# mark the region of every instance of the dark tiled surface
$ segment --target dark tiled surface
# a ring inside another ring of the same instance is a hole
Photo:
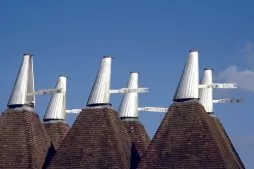
[[[117,112],[109,108],[105,108],[97,109],[86,108],[80,113],[71,129],[69,131],[53,159],[49,167],[53,169],[58,168],[68,168],[66,169],[75,168],[98,169],[125,169],[130,168],[130,158],[131,154],[130,149],[131,145],[131,141],[127,132],[120,119],[117,114]]]
[[[143,125],[140,121],[136,120],[132,121],[122,121],[129,134],[131,138],[132,143],[131,154],[131,169],[133,169],[137,168],[138,162],[139,162],[142,155],[146,149],[150,141],[150,139]]]
[[[0,118],[0,169],[12,169],[16,168],[23,169],[38,169],[42,168],[50,146],[50,141],[48,136],[44,128],[41,123],[37,114],[33,112],[29,112],[22,110],[19,111],[15,110],[8,110],[3,113]]]
[[[155,135],[148,147],[141,160],[138,167],[140,169],[182,169],[186,168],[191,169],[232,169],[243,168],[236,163],[236,154],[231,151],[223,140],[221,133],[210,116],[206,113],[203,107],[197,102],[185,102],[183,103],[174,103],[169,109]]]
[[[51,142],[56,150],[57,150],[64,139],[69,130],[69,126],[66,122],[60,121],[59,122],[55,122],[51,123],[50,122],[44,123],[43,124],[48,135],[49,135]]]
[[[228,151],[223,150],[226,152],[225,155],[233,157],[235,162],[236,163],[234,164],[239,166],[239,168],[244,168],[244,166],[240,158],[233,145],[224,128],[222,124],[218,118],[216,117],[211,117],[214,123],[214,125],[219,129],[217,130],[221,133],[219,133],[221,137],[220,142],[224,142],[221,144],[225,146],[222,147],[224,148]]]

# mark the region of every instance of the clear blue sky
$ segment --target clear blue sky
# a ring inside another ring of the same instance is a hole
[[[251,44],[254,39],[254,9],[254,2],[249,1],[219,0],[210,1],[196,0],[191,1],[143,0],[136,1],[102,0],[85,1],[81,0],[72,1],[64,0],[45,1],[23,0],[0,0],[0,75],[1,79],[0,98],[0,107],[3,112],[5,108],[24,52],[31,52],[34,56],[35,77],[36,89],[49,88],[54,87],[59,74],[63,73],[69,75],[67,101],[68,108],[80,108],[85,106],[86,102],[103,55],[111,55],[115,57],[112,67],[112,88],[126,87],[130,71],[140,71],[140,86],[149,87],[151,92],[140,96],[140,106],[169,106],[172,102],[172,98],[182,71],[189,49],[197,47],[200,51],[200,75],[205,67],[215,68],[215,76],[234,64],[241,71],[248,69],[251,74],[254,67],[254,54],[251,49],[246,55],[246,44]],[[217,91],[215,96],[222,97],[237,97],[246,99],[244,104],[232,104],[216,105],[215,110],[217,115],[221,120],[247,168],[254,168],[254,135],[253,112],[254,95],[253,91],[240,89],[232,91]],[[144,113],[140,113],[140,118],[152,138],[163,117],[163,113]],[[37,97],[36,111],[42,116],[49,100],[49,96]],[[113,106],[117,109],[122,95],[112,97]],[[68,115],[68,121],[72,124],[76,116]]]

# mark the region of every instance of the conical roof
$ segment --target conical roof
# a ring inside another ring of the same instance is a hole
[[[244,168],[244,165],[243,165],[239,156],[229,138],[223,126],[218,118],[214,113],[213,104],[213,89],[211,86],[210,88],[206,88],[200,89],[199,93],[199,97],[200,97],[199,103],[204,106],[204,108],[210,116],[213,127],[218,129],[217,133],[219,141],[220,142],[224,144],[226,146],[221,147],[222,151],[229,157],[233,157],[234,158],[234,162],[236,166],[239,166],[239,168]],[[212,75],[212,69],[205,68],[204,71],[200,84],[203,85],[209,85],[213,84]]]
[[[44,164],[46,164],[52,154],[55,150],[51,146],[49,138],[43,126],[42,125],[38,116],[33,110],[34,105],[35,101],[33,93],[34,93],[33,61],[31,55],[25,53],[24,58],[19,71],[8,103],[8,109],[2,113],[0,120],[0,168],[33,168],[35,169],[42,168]]]
[[[134,92],[130,93],[125,93],[123,96],[119,109],[119,114],[121,118],[138,118],[138,92]],[[130,75],[130,77],[128,83],[127,88],[132,89],[137,89],[138,87],[138,80],[139,74],[135,72],[131,72]]]
[[[49,137],[52,144],[56,150],[60,147],[60,145],[64,139],[70,128],[67,122],[65,121],[54,121],[56,122],[50,121],[52,122],[44,122],[43,124],[46,131]]]
[[[127,130],[127,131],[129,134],[132,142],[131,151],[131,161],[130,159],[131,167],[129,168],[133,169],[136,169],[139,162],[143,154],[147,148],[150,142],[150,138],[147,133],[144,126],[143,125],[138,119],[132,119],[124,118],[126,119],[122,119],[122,122]]]
[[[35,96],[33,95],[27,95],[34,92],[34,81],[33,64],[33,60],[32,55],[28,54],[24,54],[22,63],[21,65],[14,85],[8,102],[8,107],[12,108],[15,107],[19,107],[25,105],[27,105],[34,106],[35,102]]]
[[[66,91],[67,77],[60,75],[57,82],[56,87],[56,89],[60,89],[62,91],[59,93],[54,93],[51,98],[49,103],[43,120],[46,121],[52,121],[61,120],[65,120],[66,112]]]
[[[88,169],[103,168],[117,168],[126,169],[130,168],[130,158],[131,154],[130,149],[131,145],[131,141],[127,132],[125,128],[121,122],[116,111],[106,106],[87,108],[81,111],[73,125],[66,136],[60,147],[53,158],[49,167],[49,168],[53,169],[58,168],[64,169],[63,168],[69,169],[70,168],[84,168]]]
[[[213,113],[213,88],[211,87],[209,88],[200,88],[199,91],[199,96],[200,100],[199,101],[201,105],[203,105],[207,113]],[[209,85],[213,84],[212,73],[213,70],[211,69],[205,68],[207,69],[204,69],[200,84],[203,85]]]
[[[60,89],[62,93],[54,93],[52,96],[48,106],[43,120],[43,124],[45,128],[48,135],[49,135],[51,142],[56,150],[57,150],[64,139],[69,130],[69,126],[65,120],[66,112],[66,87],[67,79],[64,75],[60,75],[57,82],[56,89]]]
[[[244,165],[241,160],[239,155],[238,154],[231,141],[223,126],[218,117],[217,118],[214,114],[210,114],[211,118],[214,123],[214,124],[220,133],[221,137],[220,143],[221,142],[225,142],[225,145],[227,146],[221,147],[225,149],[226,153],[228,153],[227,157],[234,157],[235,163],[235,165],[239,166],[239,168],[245,168]]]
[[[174,101],[179,102],[187,100],[198,99],[199,86],[199,52],[196,50],[190,50],[189,53],[185,66],[178,84],[178,86],[174,96]]]
[[[119,108],[119,115],[122,120],[122,122],[127,130],[130,136],[132,142],[131,153],[131,169],[136,169],[137,165],[140,160],[143,153],[146,149],[150,141],[150,139],[143,125],[138,119],[138,95],[137,91],[132,93],[128,93],[124,94],[124,95]],[[131,72],[127,88],[133,89],[137,89],[139,87],[138,84],[138,80],[139,74],[135,72]]]
[[[235,158],[236,154],[227,154],[228,150],[227,150],[225,142],[221,142],[221,136],[219,130],[214,125],[214,123],[211,118],[197,101],[190,101],[188,102],[182,102],[171,105],[161,124],[143,156],[138,167],[140,169],[158,168],[163,169],[173,168],[177,169],[182,168],[190,168],[201,169],[208,168],[235,169],[243,168],[236,163]]]
[[[99,70],[94,83],[93,86],[93,87],[87,102],[87,106],[91,107],[95,106],[106,105],[110,105],[110,90],[111,72],[111,67],[112,57],[108,56],[104,56]]]
[[[6,169],[17,168],[26,168],[35,169],[42,168],[43,166],[54,151],[54,148],[51,147],[50,140],[44,128],[41,123],[39,118],[37,114],[29,109],[23,108],[18,109],[9,109],[2,113],[0,120],[0,168]]]

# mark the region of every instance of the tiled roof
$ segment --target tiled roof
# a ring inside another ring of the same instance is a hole
[[[235,158],[236,154],[232,153],[228,148],[225,142],[221,141],[222,136],[219,130],[215,125],[211,118],[205,111],[203,107],[197,101],[191,101],[189,102],[175,103],[170,107],[168,112],[165,116],[153,139],[152,139],[138,166],[139,169],[178,169],[187,168],[204,169],[212,169],[216,168],[225,169],[234,169],[243,168],[236,164]]]
[[[73,168],[81,168],[92,169],[101,168],[128,169],[130,166],[129,162],[131,153],[130,150],[131,145],[131,141],[127,132],[125,128],[118,117],[117,112],[110,108],[105,107],[103,108],[87,108],[81,111],[75,122],[72,127],[69,131],[65,138],[60,147],[53,158],[49,167],[53,169],[58,168],[64,168],[68,169]]]
[[[221,136],[221,140],[218,141],[223,142],[224,142],[223,145],[224,143],[223,149],[224,147],[227,151],[226,152],[228,157],[233,157],[235,161],[235,165],[239,166],[239,168],[244,168],[244,165],[241,160],[230,139],[227,134],[226,131],[223,126],[219,119],[220,118],[215,117],[211,117],[214,122],[215,126],[217,127],[219,131]]]
[[[55,122],[44,122],[43,124],[48,135],[49,135],[51,142],[56,150],[58,149],[61,143],[64,139],[66,135],[67,134],[69,129],[69,125],[64,121],[57,121]]]
[[[40,121],[38,116],[35,112],[23,110],[7,110],[1,115],[0,120],[0,168],[3,169],[21,168],[28,169],[26,168],[33,169],[37,169],[42,168],[50,147],[50,141],[48,136],[45,130]]]
[[[132,119],[131,121],[129,120],[124,120],[122,121],[129,134],[131,138],[132,143],[131,154],[131,169],[135,169],[137,167],[138,163],[140,160],[142,155],[146,149],[150,141],[150,139],[142,123],[137,119]]]

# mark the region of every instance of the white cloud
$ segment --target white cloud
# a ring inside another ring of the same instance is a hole
[[[242,57],[242,58],[245,62],[245,69],[241,69],[238,67],[234,65],[231,66],[225,69],[224,71],[220,72],[216,78],[216,79],[224,81],[233,83],[237,83],[238,87],[239,88],[247,91],[254,92],[254,71],[251,70],[246,67],[251,66],[249,67],[253,68],[254,62],[254,42],[250,41],[248,42],[246,42],[242,49],[239,53]]]
[[[237,83],[238,87],[239,88],[247,91],[254,92],[254,71],[250,70],[241,70],[235,66],[233,65],[224,70],[225,71],[220,72],[218,76],[217,75],[218,80],[222,80],[228,82],[232,82]],[[254,59],[254,54],[253,57]]]

